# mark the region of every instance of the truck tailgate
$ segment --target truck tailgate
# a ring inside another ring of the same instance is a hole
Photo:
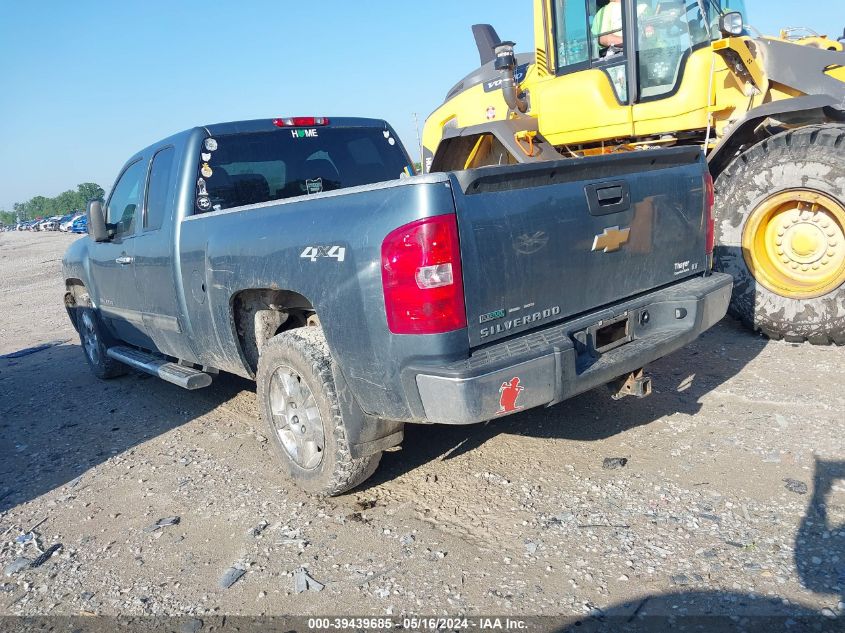
[[[466,307],[470,344],[474,347],[540,327],[704,272],[706,265],[705,243],[707,226],[704,177],[706,168],[700,148],[667,149],[455,172],[452,176],[461,246]]]

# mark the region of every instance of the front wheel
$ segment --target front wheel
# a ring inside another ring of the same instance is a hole
[[[256,378],[259,409],[284,470],[298,486],[313,494],[333,496],[347,491],[361,483],[374,473],[380,461],[381,453],[358,459],[352,459],[331,368],[331,356],[321,328],[311,326],[294,329],[277,335],[261,349]]]
[[[799,342],[805,340],[816,344],[845,343],[845,125],[814,125],[778,134],[750,148],[732,162],[716,181],[716,245],[714,264],[717,269],[733,275],[735,282],[730,311],[747,325],[773,338]]]
[[[87,361],[93,373],[100,379],[109,379],[126,374],[128,370],[126,366],[107,355],[108,346],[111,341],[100,320],[97,312],[89,307],[81,308],[78,323],[81,343]]]

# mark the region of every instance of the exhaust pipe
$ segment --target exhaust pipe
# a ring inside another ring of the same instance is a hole
[[[528,109],[528,101],[524,93],[519,91],[515,76],[516,60],[514,50],[514,42],[508,41],[504,41],[495,46],[494,51],[495,57],[494,68],[500,72],[502,76],[502,90],[504,99],[510,110],[525,113]]]
[[[639,398],[643,398],[649,396],[652,392],[652,382],[651,378],[644,375],[644,369],[641,369],[621,377],[608,384],[612,392],[612,399],[617,400],[627,396],[633,396]]]

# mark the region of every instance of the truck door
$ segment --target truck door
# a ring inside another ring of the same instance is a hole
[[[194,355],[186,341],[179,315],[178,294],[175,281],[174,242],[177,170],[179,166],[176,150],[172,145],[157,149],[152,159],[139,232],[134,241],[134,286],[140,301],[141,318],[146,334],[151,339],[150,347],[181,359],[192,360]]]
[[[633,129],[629,94],[627,62],[628,58],[622,37],[629,17],[625,14],[628,3],[621,0],[553,0],[550,9],[556,78],[539,82],[531,90],[532,109],[538,113],[540,130],[552,144],[558,145],[631,136]]]
[[[139,157],[124,169],[113,188],[105,207],[106,221],[114,231],[114,237],[108,242],[93,242],[89,248],[97,306],[106,322],[120,339],[134,344],[143,345],[144,338],[141,331],[140,302],[135,289],[133,269],[134,252],[137,218],[140,214],[148,163],[143,157]]]

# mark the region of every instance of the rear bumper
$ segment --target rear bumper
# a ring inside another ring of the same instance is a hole
[[[727,274],[715,273],[705,277],[697,277],[602,310],[477,351],[467,360],[440,367],[409,368],[404,372],[407,384],[415,385],[423,410],[424,422],[447,424],[472,424],[535,407],[552,405],[638,369],[684,346],[724,317],[731,296],[732,278]],[[627,313],[633,341],[601,354],[596,354],[581,334],[600,321],[610,321]],[[648,311],[647,323],[642,323],[641,315]]]

